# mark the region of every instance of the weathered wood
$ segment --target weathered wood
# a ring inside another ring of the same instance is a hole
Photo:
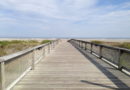
[[[32,63],[31,68],[33,71],[35,68],[35,50],[33,50],[32,57],[32,62],[31,65]]]
[[[94,89],[103,90],[111,90],[119,88],[129,88],[126,86],[121,82],[119,82],[118,78],[115,77],[109,73],[110,72],[104,69],[109,69],[106,67],[112,68],[114,74],[118,72],[118,73],[120,76],[124,76],[124,74],[123,74],[117,70],[114,70],[114,68],[110,66],[105,65],[104,67],[100,68],[97,67],[96,63],[91,62],[90,58],[85,57],[82,53],[81,53],[69,43],[65,42],[62,42],[54,51],[36,66],[34,71],[30,71],[13,89],[14,90],[88,90],[96,90]],[[121,78],[129,85],[130,85],[130,80],[127,76]],[[95,58],[95,62],[97,61]],[[90,57],[93,58],[94,60],[94,57]],[[101,61],[100,59],[99,64]]]
[[[4,62],[0,62],[0,90],[5,90],[5,67]]]

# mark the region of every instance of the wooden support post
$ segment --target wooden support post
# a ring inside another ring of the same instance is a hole
[[[50,50],[52,50],[52,42],[50,42]]]
[[[50,42],[48,45],[48,53],[50,53]]]
[[[102,46],[98,46],[100,47],[99,50],[99,59],[103,58],[102,57]]]
[[[82,47],[84,50],[84,42],[82,42]]]
[[[81,48],[83,48],[83,42],[81,42]]]
[[[54,48],[54,42],[53,40],[52,44],[53,50]]]
[[[82,49],[82,42],[80,42],[80,46]]]
[[[84,51],[86,48],[86,43],[84,43]]]
[[[84,43],[82,41],[82,49],[84,49]]]
[[[79,48],[80,46],[80,41],[78,41],[79,43]]]
[[[87,50],[87,43],[85,43],[85,50]]]
[[[33,56],[32,61],[31,70],[34,70],[35,68],[35,50],[34,48],[33,52],[32,56],[33,54],[32,58]]]
[[[0,62],[0,70],[1,68],[0,73],[0,90],[5,90],[5,63],[4,62]]]
[[[93,46],[92,42],[91,44],[91,48],[90,52],[92,55],[93,50],[92,52]]]
[[[121,54],[124,53],[120,50],[119,49],[118,58],[118,70],[122,71],[123,65],[122,67],[121,60]]]

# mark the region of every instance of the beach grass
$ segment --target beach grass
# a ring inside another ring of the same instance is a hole
[[[44,40],[40,42],[42,43],[40,44],[44,44],[50,42],[52,41],[50,40]]]
[[[92,40],[91,42],[93,43],[106,45],[118,47],[123,48],[130,49],[130,42],[110,42],[104,41]]]
[[[2,56],[14,53],[25,49],[33,47],[38,45],[47,43],[51,41],[52,40],[45,40],[41,41],[35,40],[13,40],[9,41],[0,41],[0,56]]]

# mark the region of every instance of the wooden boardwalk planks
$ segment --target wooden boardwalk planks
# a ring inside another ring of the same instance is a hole
[[[123,74],[119,71],[118,70],[114,70],[114,68],[106,64],[92,56],[88,54],[89,56],[95,60],[96,61],[91,61],[89,57],[89,59],[82,54],[74,47],[69,43],[64,41],[48,56],[41,61],[35,68],[36,69],[31,71],[12,89],[15,90],[91,90],[104,90],[106,89],[111,90],[119,88],[126,89],[128,89],[130,84],[130,78]],[[98,61],[100,63],[95,63]],[[121,78],[123,80],[118,80]],[[95,65],[98,64],[100,65]],[[124,83],[126,82],[127,84]]]

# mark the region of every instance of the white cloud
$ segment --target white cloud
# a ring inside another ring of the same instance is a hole
[[[7,8],[20,11],[27,13],[27,12],[31,12],[44,15],[48,17],[63,19],[74,19],[79,18],[80,12],[77,13],[77,10],[83,8],[89,8],[95,4],[97,0],[67,0],[61,1],[62,5],[63,6],[59,5],[58,0],[37,0],[39,1],[35,0],[2,0],[2,2],[0,2],[0,4]],[[77,15],[78,13],[79,15]]]
[[[35,0],[1,0],[0,5],[1,5],[6,8],[10,9],[15,10],[24,14],[26,14],[22,16],[26,16],[27,13],[33,13],[37,15],[43,16],[43,17],[45,16],[49,18],[59,19],[68,20],[76,21],[81,20],[90,20],[96,17],[99,17],[103,19],[105,17],[115,16],[116,17],[121,14],[126,14],[127,12],[125,10],[120,13],[116,14],[114,14],[118,12],[114,11],[113,12],[112,9],[119,8],[125,8],[129,6],[130,4],[130,3],[123,3],[119,5],[112,5],[100,7],[93,8],[98,1],[99,0],[37,0],[39,1]],[[39,17],[41,18],[37,18],[39,21],[40,19],[45,21],[44,18]],[[110,9],[111,11],[109,11]]]
[[[98,30],[99,29],[98,25],[101,24],[103,29],[109,26],[111,30],[113,27],[113,25],[124,25],[124,27],[128,27],[128,23],[130,23],[130,10],[125,9],[129,7],[130,7],[130,3],[123,3],[116,5],[96,6],[96,3],[100,0],[1,0],[0,3],[1,8],[8,9],[14,11],[17,13],[19,13],[19,16],[12,13],[12,15],[7,15],[7,13],[5,11],[2,16],[0,12],[0,22],[5,22],[12,23],[12,21],[15,27],[15,24],[24,26],[25,27],[32,27],[36,26],[39,30],[45,29],[50,31],[54,29],[57,30],[62,33],[62,29],[66,34],[68,33],[64,31],[68,31],[70,36],[71,32],[70,33],[71,29],[73,32],[77,30],[77,31],[81,29],[86,30],[89,26],[89,28],[94,30],[94,28]],[[30,17],[31,14],[34,14],[34,17]],[[79,22],[77,25],[76,22]],[[103,26],[104,24],[107,26]],[[95,25],[95,27],[92,26]]]
[[[65,4],[71,8],[79,9],[87,7],[88,8],[89,8],[94,5],[97,1],[98,0],[66,0],[65,3]]]

